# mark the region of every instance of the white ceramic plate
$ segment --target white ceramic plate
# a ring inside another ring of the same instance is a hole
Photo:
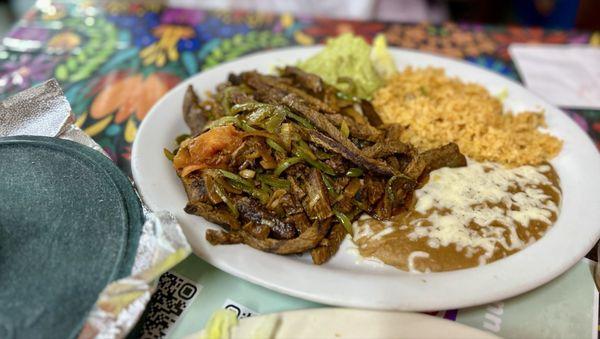
[[[233,327],[229,334],[232,339],[238,339],[251,338],[258,329],[271,328],[264,324],[276,324],[272,339],[279,339],[334,338],[339,339],[359,338],[364,339],[383,339],[388,338],[399,339],[418,338],[422,339],[455,338],[486,339],[498,339],[495,335],[451,321],[427,315],[414,313],[388,312],[332,308],[320,308],[279,313],[241,319],[237,326]],[[188,336],[184,339],[200,339],[202,331]]]
[[[392,53],[400,69],[406,66],[433,66],[446,68],[447,74],[484,85],[493,94],[509,90],[505,105],[515,111],[536,108],[545,110],[549,130],[565,142],[561,153],[552,163],[560,175],[563,192],[562,211],[556,223],[541,240],[518,253],[493,263],[479,267],[442,273],[410,274],[391,267],[382,267],[363,262],[359,264],[356,257],[348,252],[349,240],[345,241],[337,255],[324,266],[312,265],[309,256],[282,256],[261,252],[244,245],[212,246],[205,240],[205,229],[216,226],[199,217],[186,214],[183,210],[187,200],[183,188],[170,163],[163,154],[163,148],[174,148],[174,137],[189,131],[182,118],[181,106],[186,88],[191,83],[199,94],[214,89],[217,84],[225,80],[229,73],[256,69],[262,72],[270,72],[274,65],[290,64],[314,54],[321,47],[299,47],[260,53],[218,66],[188,79],[172,90],[155,105],[141,125],[133,146],[132,169],[135,181],[144,201],[152,210],[168,210],[178,218],[195,254],[222,270],[252,282],[283,293],[327,304],[353,307],[420,311],[459,308],[505,299],[527,291],[546,283],[567,270],[590,250],[600,236],[600,156],[587,135],[564,113],[526,90],[518,84],[501,76],[464,62],[413,51],[392,49]]]

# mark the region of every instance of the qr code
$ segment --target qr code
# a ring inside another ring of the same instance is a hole
[[[146,339],[164,338],[177,320],[191,303],[201,288],[201,286],[186,278],[171,272],[166,272],[160,277],[156,291],[151,298],[148,304],[147,309],[146,316],[142,325],[141,338]]]

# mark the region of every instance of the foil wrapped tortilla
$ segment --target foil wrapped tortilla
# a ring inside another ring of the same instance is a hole
[[[168,212],[163,211],[153,212],[144,207],[145,222],[143,226],[134,262],[130,276],[112,282],[101,292],[80,333],[78,338],[123,338],[129,333],[141,316],[154,290],[156,282],[162,274],[180,262],[191,253],[191,249],[176,219]],[[57,81],[52,79],[38,86],[28,89],[0,102],[0,137],[23,135],[32,135],[54,137],[71,140],[92,148],[106,155],[100,146],[82,130],[75,125],[70,106]]]

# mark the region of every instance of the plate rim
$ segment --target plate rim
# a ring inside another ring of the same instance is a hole
[[[593,247],[600,235],[600,227],[596,227],[593,237],[586,238],[587,242],[583,248],[578,251],[578,255],[573,255],[554,268],[551,273],[535,279],[529,279],[517,288],[495,290],[492,297],[480,297],[466,296],[461,302],[453,301],[445,302],[440,300],[433,306],[426,306],[421,303],[412,303],[408,306],[404,305],[392,304],[388,302],[370,303],[354,299],[350,300],[344,300],[326,295],[287,287],[280,284],[247,272],[241,272],[229,263],[220,261],[210,257],[199,255],[202,259],[226,272],[251,282],[282,293],[305,299],[332,305],[367,308],[372,309],[385,309],[423,311],[466,307],[504,299],[527,292],[552,280],[565,272],[577,262]],[[284,53],[290,53],[296,51],[303,53],[315,52],[322,48],[322,44],[314,46],[299,46],[275,49],[251,54],[216,66],[198,73],[191,77],[184,80],[173,88],[154,105],[139,127],[138,135],[134,141],[132,149],[132,173],[142,199],[152,208],[158,208],[144,197],[145,189],[139,184],[143,177],[137,165],[140,143],[138,137],[144,133],[151,119],[149,119],[157,110],[173,94],[192,84],[208,72],[221,70],[225,74],[227,69],[246,60],[271,54]],[[498,78],[512,86],[516,86],[529,97],[560,113],[571,129],[577,128],[576,134],[585,136],[586,149],[595,147],[588,135],[578,127],[574,121],[561,109],[549,103],[514,80],[480,66],[466,61],[415,50],[391,47],[390,49],[396,60],[396,54],[422,55],[430,59],[441,59],[446,63],[456,63],[468,68],[473,72],[484,73],[489,77]],[[467,270],[479,269],[488,270],[499,262],[505,262],[521,252],[502,260],[486,265]],[[459,270],[450,272],[430,273],[431,277],[443,274],[458,274],[466,270]],[[595,166],[600,167],[600,157],[596,157]],[[504,282],[501,277],[495,276],[500,282]],[[314,267],[318,270],[322,267]]]

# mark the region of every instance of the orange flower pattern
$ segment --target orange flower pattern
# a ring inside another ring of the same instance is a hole
[[[95,119],[101,119],[111,114],[114,114],[114,122],[118,124],[122,123],[127,120],[130,116],[135,115],[138,121],[142,120],[155,102],[168,92],[180,79],[169,74],[161,73],[153,73],[146,77],[140,74],[134,74],[125,76],[122,72],[114,74],[110,74],[100,82],[105,85],[92,102],[89,110],[90,116]]]

